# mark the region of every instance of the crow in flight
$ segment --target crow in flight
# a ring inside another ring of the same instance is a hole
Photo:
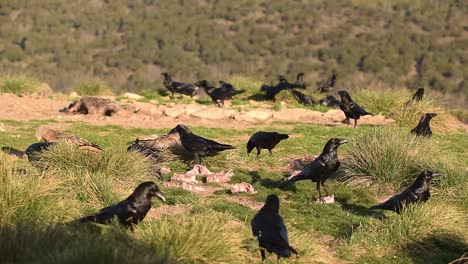
[[[432,133],[430,126],[430,122],[433,117],[437,116],[437,114],[435,113],[425,113],[420,119],[418,124],[415,128],[411,130],[411,133],[415,134],[417,136],[422,136],[429,137],[433,134]]]
[[[282,91],[282,90],[299,88],[304,89],[307,87],[303,81],[303,73],[299,73],[296,78],[296,82],[294,83],[289,83],[286,78],[282,75],[278,75],[278,79],[279,83],[274,86],[270,86],[265,84],[261,86],[261,91],[266,92],[265,97],[269,100],[275,100],[276,95]]]
[[[290,91],[298,102],[305,105],[309,105],[310,106],[315,104],[315,101],[310,97],[300,92],[293,89],[290,90]]]
[[[354,119],[355,122],[354,125],[355,128],[357,124],[357,120],[362,116],[367,115],[372,115],[372,114],[368,112],[352,100],[347,91],[342,90],[337,93],[341,96],[341,98],[340,109],[343,111],[346,117],[346,122],[348,126],[350,123],[350,118]]]
[[[171,92],[171,97],[174,97],[174,93],[178,93],[188,95],[191,97],[196,94],[199,89],[196,85],[188,83],[177,82],[172,80],[172,78],[170,74],[166,72],[160,74],[165,77],[163,83],[166,88]]]
[[[252,234],[258,238],[261,255],[263,264],[266,260],[265,251],[276,253],[278,264],[281,257],[285,258],[290,257],[292,253],[298,255],[297,251],[289,245],[287,229],[282,218],[279,213],[279,199],[277,195],[272,194],[267,197],[265,204],[255,216],[251,222]]]
[[[107,224],[115,217],[117,217],[120,223],[127,228],[131,228],[141,222],[151,208],[151,198],[156,197],[165,202],[165,198],[161,193],[156,183],[149,181],[140,184],[128,198],[114,205],[102,209],[96,214],[77,219],[73,223],[78,223],[93,222],[101,224]]]
[[[272,154],[272,150],[281,140],[289,138],[290,137],[286,134],[282,134],[275,132],[268,132],[260,131],[253,134],[247,143],[247,154],[249,155],[254,148],[258,149],[257,150],[257,157],[260,155],[261,149],[268,149],[268,150],[271,156]]]
[[[415,101],[421,101],[423,99],[424,93],[424,88],[418,88],[414,95],[413,94],[412,100]]]
[[[425,169],[417,178],[413,184],[401,193],[394,196],[383,203],[370,207],[370,209],[378,209],[394,211],[400,214],[404,206],[415,203],[426,202],[430,197],[430,182],[432,178],[437,176],[441,176],[441,174],[433,173]]]
[[[169,133],[175,132],[179,132],[181,142],[183,147],[188,151],[194,154],[194,160],[196,164],[200,164],[200,156],[203,156],[215,154],[218,152],[223,151],[229,149],[234,149],[235,147],[231,145],[226,144],[222,144],[196,135],[189,130],[189,128],[184,125],[179,124],[173,129]]]
[[[246,90],[241,90],[239,91],[235,90],[233,86],[230,84],[223,81],[220,81],[221,86],[218,88],[216,88],[207,81],[205,80],[201,80],[194,84],[204,89],[206,93],[210,96],[213,102],[219,107],[225,106],[224,105],[224,101],[227,100],[232,99],[233,96],[244,92]]]
[[[318,157],[304,168],[303,168],[301,172],[295,175],[293,175],[284,179],[287,182],[293,182],[310,179],[312,182],[316,182],[317,189],[319,194],[319,198],[322,203],[326,203],[325,202],[322,195],[320,191],[320,185],[323,187],[327,195],[329,195],[327,190],[324,185],[325,181],[335,172],[336,172],[340,165],[340,161],[338,160],[337,149],[341,144],[348,142],[348,139],[331,138],[326,144],[320,156]]]
[[[332,88],[333,90],[336,81],[336,77],[337,77],[335,73],[333,73],[328,80],[318,87],[318,92],[323,93],[331,92],[330,91]]]

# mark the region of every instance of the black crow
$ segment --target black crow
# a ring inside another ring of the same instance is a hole
[[[292,253],[298,255],[297,251],[289,245],[287,229],[282,218],[279,213],[279,199],[277,195],[272,194],[267,197],[265,204],[251,221],[252,234],[258,238],[261,255],[263,264],[266,260],[265,251],[276,253],[278,264],[281,257],[285,258],[290,257]]]
[[[418,124],[415,128],[411,130],[411,133],[415,134],[417,136],[422,136],[429,137],[433,134],[432,133],[430,126],[430,122],[433,117],[437,116],[437,114],[435,113],[425,113],[420,119]]]
[[[325,106],[330,107],[339,107],[340,105],[340,101],[333,96],[331,95],[327,95],[327,96],[319,100],[319,103]]]
[[[304,81],[303,82],[304,73],[298,73],[296,77],[296,82],[295,82],[293,87],[290,87],[290,89],[299,88],[306,89],[306,85]]]
[[[164,201],[167,199],[160,193],[158,186],[153,181],[148,181],[140,184],[128,198],[114,205],[102,209],[96,214],[77,219],[73,222],[85,223],[86,222],[93,222],[101,224],[107,224],[115,217],[117,217],[120,223],[127,228],[131,228],[141,222],[151,208],[151,198],[156,197]]]
[[[320,191],[320,185],[323,187],[327,195],[329,195],[327,190],[324,185],[325,181],[335,172],[336,172],[340,165],[340,161],[338,160],[337,149],[341,144],[348,142],[348,139],[331,138],[326,144],[320,156],[318,157],[304,168],[301,172],[295,175],[283,179],[288,182],[293,182],[310,179],[312,182],[316,182],[317,189],[319,194],[319,198],[321,202],[325,203],[322,195]]]
[[[268,150],[271,156],[272,154],[272,150],[281,140],[289,138],[290,137],[286,134],[282,134],[275,132],[268,132],[260,131],[253,134],[247,143],[247,154],[250,154],[253,149],[256,148],[257,150],[257,157],[260,155],[261,149],[268,149]]]
[[[367,115],[372,115],[372,114],[368,112],[352,100],[347,91],[342,90],[338,92],[338,93],[341,97],[340,109],[345,113],[347,125],[351,124],[350,123],[350,118],[354,119],[355,122],[354,125],[355,128],[357,124],[357,120],[362,116]]]
[[[310,97],[300,92],[293,89],[290,90],[290,91],[298,102],[305,105],[309,105],[310,106],[315,104],[315,101]]]
[[[413,94],[412,100],[415,101],[421,101],[423,99],[424,93],[424,88],[418,88],[414,95]]]
[[[184,125],[179,124],[173,129],[169,133],[175,132],[175,131],[179,133],[181,142],[183,147],[188,151],[194,154],[194,160],[196,164],[200,164],[200,156],[203,156],[215,154],[218,152],[223,151],[229,149],[234,149],[235,147],[231,145],[226,144],[222,144],[199,136],[192,133],[189,128]]]
[[[40,153],[47,149],[55,143],[51,142],[39,142],[31,145],[26,148],[25,153],[29,161],[37,161],[40,159],[36,156],[38,152],[39,153]]]
[[[333,89],[336,81],[336,77],[337,77],[335,73],[332,73],[328,80],[321,85],[319,87],[317,90],[322,93],[325,93],[330,92],[331,89]]]
[[[188,95],[191,97],[196,94],[199,89],[196,85],[188,83],[177,82],[173,81],[171,76],[169,73],[165,72],[160,75],[164,75],[164,79],[163,83],[166,88],[171,92],[171,96],[174,97],[174,93],[179,93],[183,94]]]
[[[437,174],[427,170],[424,170],[417,178],[413,184],[401,193],[394,196],[387,200],[386,202],[370,207],[370,209],[378,209],[394,211],[400,214],[404,206],[415,203],[426,202],[430,197],[430,182],[434,176],[439,176],[442,174]]]
[[[220,107],[224,106],[224,100],[227,100],[232,99],[233,96],[241,93],[245,91],[244,90],[236,91],[232,85],[223,81],[220,81],[221,86],[218,88],[216,88],[207,81],[205,80],[201,80],[194,84],[204,89],[206,93],[210,96],[212,100],[216,105]]]

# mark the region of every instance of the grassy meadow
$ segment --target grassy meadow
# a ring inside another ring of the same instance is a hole
[[[103,226],[96,225],[70,226],[67,222],[125,198],[141,181],[157,179],[148,172],[149,164],[136,155],[126,152],[126,143],[141,135],[164,134],[169,129],[146,129],[111,126],[95,126],[78,122],[60,123],[62,129],[101,145],[105,151],[98,155],[79,151],[66,145],[56,145],[42,155],[41,161],[34,165],[0,152],[0,239],[2,260],[6,263],[110,263],[260,263],[260,256],[256,240],[250,233],[250,221],[256,212],[248,204],[261,205],[268,194],[275,193],[281,197],[281,213],[289,230],[291,243],[298,249],[301,257],[284,260],[285,263],[446,263],[462,257],[468,246],[468,225],[466,218],[468,211],[466,152],[468,138],[464,132],[436,133],[431,139],[421,139],[408,135],[409,127],[399,124],[383,127],[361,125],[354,129],[350,128],[296,123],[274,123],[261,129],[288,133],[290,138],[280,143],[271,157],[265,152],[257,159],[246,154],[245,144],[251,134],[259,129],[232,130],[216,128],[190,127],[196,134],[238,146],[235,150],[224,152],[217,156],[205,158],[205,165],[212,171],[231,169],[236,173],[231,182],[248,182],[253,184],[257,194],[234,194],[221,190],[209,195],[198,195],[180,189],[164,188],[167,204],[156,201],[148,216],[134,231],[124,230],[117,225]],[[310,180],[286,186],[279,181],[289,173],[288,164],[307,155],[319,155],[326,141],[332,137],[345,137],[351,141],[339,148],[342,167],[326,184],[337,200],[335,204],[319,205],[314,202],[319,195]],[[432,183],[432,196],[428,203],[410,208],[401,216],[391,212],[371,211],[366,209],[380,199],[406,188],[424,167],[445,174]],[[34,141],[34,129],[42,124],[59,125],[53,120],[23,122],[3,120],[9,131],[0,134],[1,145],[23,150]],[[174,172],[184,172],[192,166],[191,162],[173,158],[163,164]],[[161,206],[168,207],[166,214],[151,214]],[[270,255],[267,263],[276,263],[276,257]]]

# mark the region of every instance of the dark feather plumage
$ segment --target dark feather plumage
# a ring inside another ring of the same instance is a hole
[[[295,175],[283,179],[287,182],[294,182],[308,179],[317,184],[317,189],[319,194],[319,198],[323,203],[323,198],[320,189],[320,185],[323,187],[327,195],[329,194],[324,185],[325,181],[335,172],[337,171],[340,165],[340,162],[338,158],[337,151],[338,147],[343,144],[349,141],[345,139],[331,138],[326,144],[320,156],[318,157],[304,168],[301,172]]]
[[[281,216],[279,213],[279,199],[277,195],[272,194],[267,197],[265,204],[251,221],[252,234],[258,238],[262,258],[262,262],[266,260],[265,251],[276,253],[278,259],[282,257],[285,258],[290,257],[292,253],[298,254],[296,250],[292,247],[289,244],[287,229]]]
[[[411,133],[415,134],[417,136],[422,136],[429,137],[432,135],[432,131],[430,127],[430,122],[433,117],[437,116],[437,114],[435,113],[426,113],[421,117],[417,126],[411,130]]]
[[[400,214],[403,207],[412,204],[416,203],[425,202],[430,198],[430,182],[434,176],[440,176],[425,169],[417,178],[413,184],[401,193],[394,196],[387,200],[386,202],[370,207],[370,209],[378,209],[394,211]]]
[[[256,148],[257,150],[257,157],[260,155],[261,149],[268,149],[271,156],[272,150],[281,140],[289,138],[290,137],[286,134],[282,134],[275,132],[268,132],[260,131],[255,133],[254,133],[249,140],[247,144],[247,153],[250,154],[253,149]]]
[[[187,95],[191,96],[191,97],[195,95],[199,89],[196,85],[188,83],[177,82],[172,80],[172,78],[170,74],[166,72],[162,73],[161,75],[165,76],[164,77],[163,85],[171,92],[171,96],[174,97],[174,93],[178,93]]]
[[[354,119],[355,123],[353,124],[355,128],[357,124],[357,120],[362,116],[367,115],[373,115],[362,108],[362,107],[353,101],[347,91],[342,90],[337,93],[341,96],[341,98],[340,109],[345,113],[347,125],[351,124],[350,123],[350,118]]]

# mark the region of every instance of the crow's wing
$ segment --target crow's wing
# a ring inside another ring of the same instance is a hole
[[[372,115],[372,114],[363,109],[363,108],[356,103],[355,102],[351,102],[350,104],[350,108],[356,113],[360,115]]]
[[[309,164],[299,173],[297,175],[291,176],[285,179],[287,181],[292,182],[296,182],[296,181],[309,179],[315,182],[317,181],[320,175],[325,167],[325,163],[322,155]]]
[[[184,143],[184,148],[187,144],[188,149],[194,151],[200,151],[219,150],[232,149],[235,147],[233,146],[219,143],[215,141],[211,140],[192,134],[188,135],[187,136],[187,137]]]

